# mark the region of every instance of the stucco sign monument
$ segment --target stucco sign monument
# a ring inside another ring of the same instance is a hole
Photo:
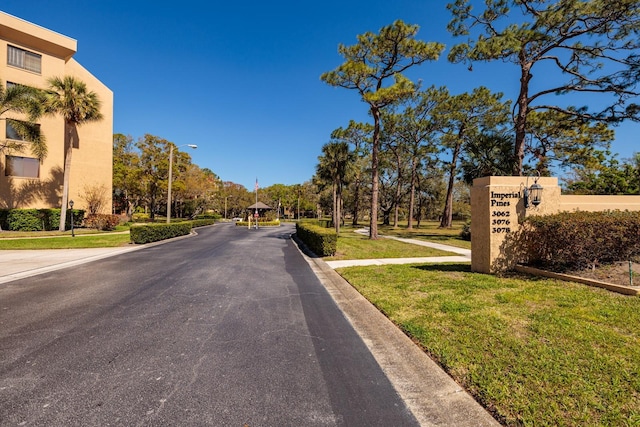
[[[517,177],[493,176],[475,179],[471,192],[472,221],[471,225],[472,247],[472,270],[477,272],[492,273],[513,269],[519,260],[519,252],[514,236],[518,232],[525,217],[532,215],[546,215],[564,211],[640,210],[640,196],[593,196],[561,195],[557,177]],[[539,191],[539,199],[534,201],[534,193]]]
[[[490,273],[509,269],[515,264],[517,256],[514,247],[510,246],[511,238],[520,228],[521,221],[529,214],[540,214],[545,211],[545,207],[554,204],[550,201],[560,195],[560,189],[557,184],[557,178],[505,177],[485,177],[474,180],[471,195],[472,217],[471,229],[472,241],[472,271]],[[526,207],[525,197],[535,183],[541,188],[539,203],[535,206],[530,201]]]

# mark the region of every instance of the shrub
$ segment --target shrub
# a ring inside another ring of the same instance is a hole
[[[93,215],[98,214],[107,203],[108,202],[107,193],[108,193],[106,185],[102,184],[94,184],[90,185],[85,185],[82,192],[81,196],[86,202],[89,215]]]
[[[463,240],[470,241],[471,241],[471,223],[472,222],[468,221],[463,225],[461,232],[460,231],[460,236]]]
[[[604,264],[627,260],[640,256],[640,212],[621,211],[587,212],[565,212],[553,215],[525,218],[522,237],[529,258],[528,263],[546,265],[558,269],[568,269],[592,267],[598,264]]]
[[[198,219],[190,221],[189,221],[191,224],[193,228],[194,228],[211,225],[215,224],[215,219]]]
[[[9,209],[0,211],[0,227],[5,230],[18,231],[44,231],[55,230],[59,227],[60,209]],[[74,228],[82,225],[82,221],[84,217],[84,210],[73,209]],[[71,217],[71,210],[68,210],[67,221],[67,229],[70,229]]]
[[[325,228],[332,228],[334,227],[333,222],[333,220],[329,219],[321,219],[317,221],[318,226]]]
[[[306,244],[309,249],[319,256],[330,256],[335,254],[337,246],[337,234],[334,230],[325,228],[310,222],[304,222],[300,223],[296,223],[296,233],[299,239]]]
[[[44,229],[43,221],[42,217],[37,209],[14,209],[9,212],[7,219],[8,229],[14,231],[40,231]]]
[[[181,222],[183,223],[161,224],[156,224],[136,225],[131,227],[130,232],[130,238],[133,243],[138,244],[143,244],[167,239],[184,235],[188,235],[191,231],[191,222]]]
[[[89,214],[86,218],[84,222],[85,226],[89,228],[93,228],[104,231],[109,231],[114,230],[120,221],[120,217],[118,215],[106,214]]]
[[[0,230],[8,230],[9,228],[7,220],[8,215],[9,211],[8,209],[0,209]]]
[[[195,217],[197,220],[206,219],[211,219],[216,220],[221,218],[222,217],[220,214],[214,213],[205,213],[203,214],[199,214]]]
[[[147,222],[151,221],[150,215],[146,213],[142,212],[143,213],[134,213],[132,216],[133,221],[138,222]]]

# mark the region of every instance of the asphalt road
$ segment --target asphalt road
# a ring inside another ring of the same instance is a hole
[[[0,285],[0,425],[59,426],[301,426],[391,426],[418,425],[366,347],[290,239],[291,226],[253,230],[227,225],[199,229],[198,236]]]

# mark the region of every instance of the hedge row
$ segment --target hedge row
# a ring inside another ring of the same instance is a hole
[[[550,266],[558,270],[591,267],[597,265],[640,258],[640,212],[620,211],[607,211],[605,212],[565,212],[553,215],[528,217],[524,220],[523,239],[530,264]]]
[[[211,218],[209,219],[198,219],[190,221],[189,221],[191,224],[193,228],[194,228],[211,225],[215,224],[216,222],[215,218]]]
[[[213,219],[198,219],[196,220],[177,222],[169,224],[154,223],[156,224],[133,225],[130,229],[131,242],[137,244],[143,244],[172,238],[189,234],[192,228],[213,225],[216,221]]]
[[[196,215],[195,219],[197,220],[206,219],[211,219],[215,220],[220,219],[223,217],[219,214],[215,213],[207,213],[203,214],[200,214]]]
[[[59,228],[60,214],[61,209],[2,209],[0,212],[0,226],[2,230],[17,231],[45,231],[56,230]],[[74,227],[82,226],[85,210],[73,209],[73,215]],[[71,224],[71,210],[67,210],[67,221],[66,228],[69,229]]]
[[[335,254],[337,246],[337,235],[335,231],[310,222],[300,222],[296,224],[296,233],[299,239],[306,244],[309,249],[319,256],[330,256]]]
[[[132,243],[139,244],[144,244],[159,241],[189,234],[192,226],[191,222],[180,222],[182,223],[160,224],[155,224],[135,225],[130,228],[130,239]]]

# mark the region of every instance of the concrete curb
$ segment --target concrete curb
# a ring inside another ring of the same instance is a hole
[[[627,295],[636,296],[640,295],[640,287],[633,286],[635,287],[614,284],[597,280],[589,279],[577,276],[553,272],[539,269],[532,267],[520,265],[516,265],[515,271],[532,275],[546,277],[566,281],[574,282],[584,284],[590,286],[602,288],[611,291]]]
[[[371,351],[374,357],[418,421],[423,426],[454,426],[458,427],[499,426],[498,422],[458,384],[449,376],[421,349],[323,260],[310,256],[301,243],[294,237],[299,249],[316,275],[349,321]]]

